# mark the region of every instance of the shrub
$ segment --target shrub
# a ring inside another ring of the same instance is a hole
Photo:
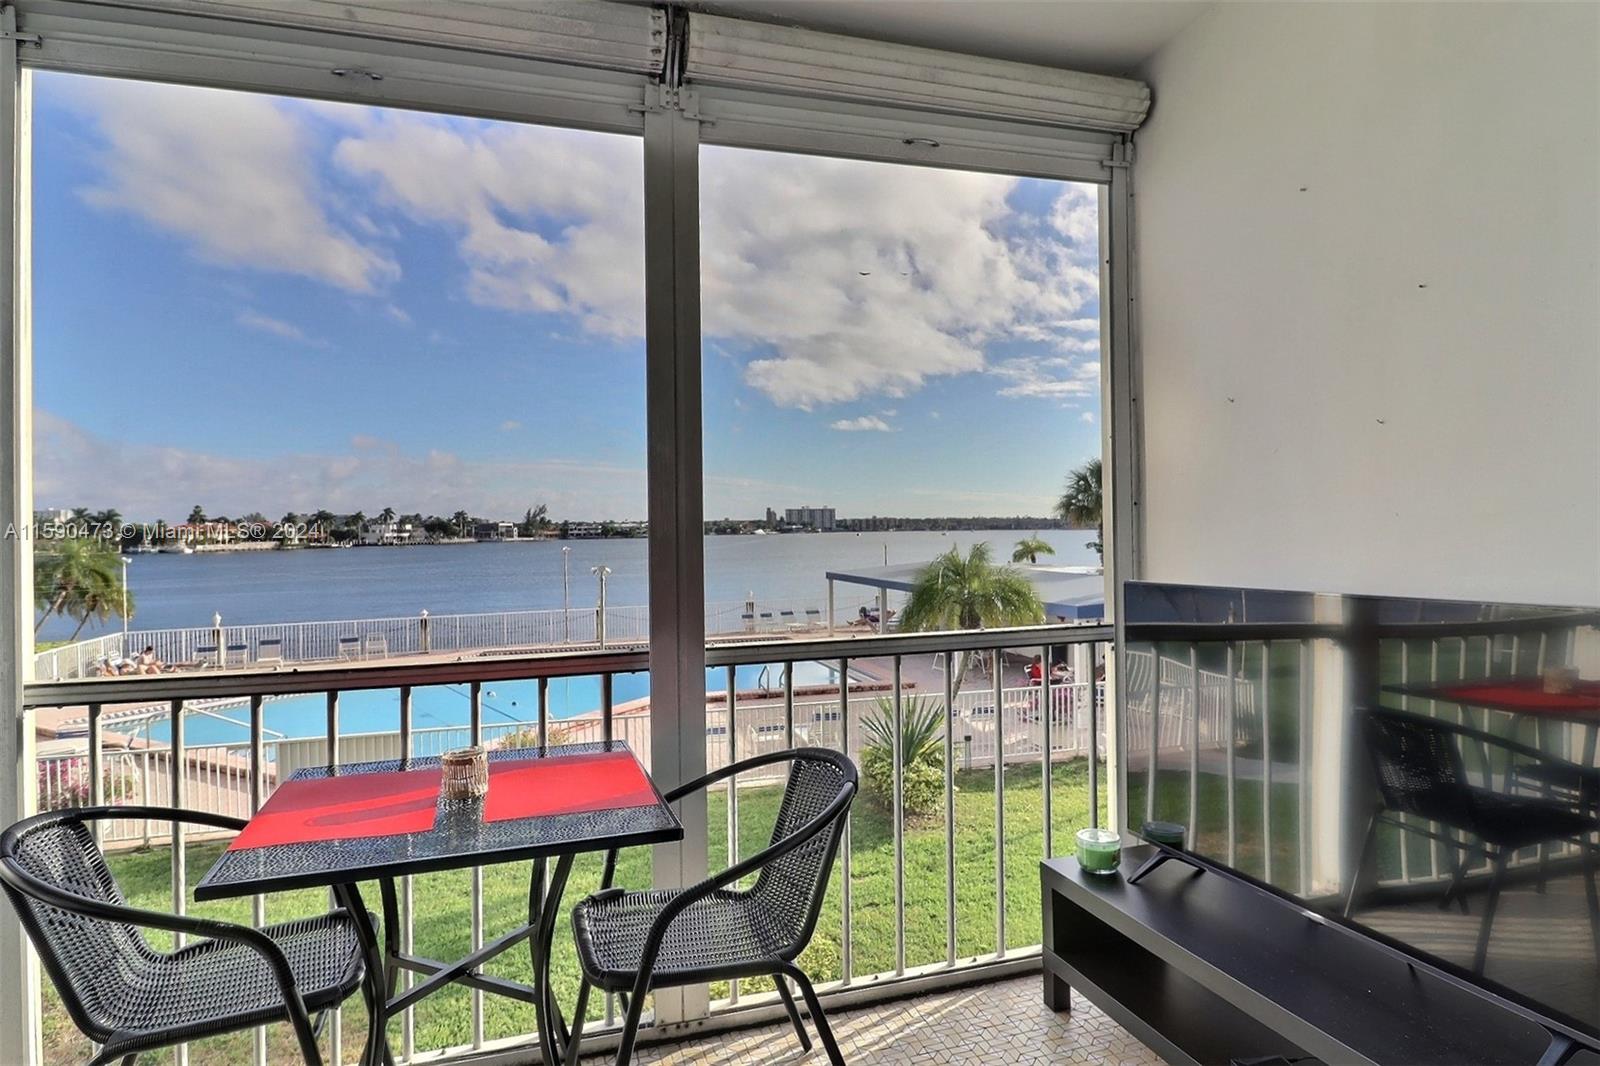
[[[943,756],[942,739],[945,717],[942,705],[927,697],[903,697],[900,743],[902,767],[902,807],[908,819],[928,814],[939,807],[943,791]],[[886,809],[893,806],[894,707],[890,698],[878,698],[876,709],[863,720],[862,726],[866,740],[861,756],[864,789],[873,802]]]
[[[908,821],[927,816],[940,809],[944,785],[942,747],[936,745],[923,753],[919,758],[903,767],[902,788],[903,810]],[[862,775],[867,796],[875,804],[884,809],[893,809],[893,763],[890,749],[881,747],[866,747],[861,754]]]

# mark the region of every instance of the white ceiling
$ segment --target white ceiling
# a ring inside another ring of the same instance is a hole
[[[1203,0],[685,0],[684,6],[694,10],[882,40],[1097,73],[1122,75],[1135,73],[1142,63],[1214,5]]]

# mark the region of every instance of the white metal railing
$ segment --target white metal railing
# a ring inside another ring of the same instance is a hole
[[[35,680],[67,680],[97,676],[105,666],[150,647],[155,657],[168,666],[262,666],[292,663],[366,660],[431,653],[510,652],[529,649],[595,645],[600,641],[599,608],[589,606],[564,609],[436,615],[420,612],[417,616],[150,629],[110,634],[35,653]],[[753,600],[707,604],[706,629],[709,638],[821,632],[829,625],[823,609],[814,602]],[[607,605],[604,632],[607,644],[637,644],[649,638],[649,610],[644,605]],[[838,608],[835,622],[849,622],[850,609]]]
[[[1124,722],[1127,749],[1135,754],[1152,751],[1151,722],[1154,711],[1158,732],[1153,751],[1185,750],[1194,736],[1200,745],[1220,750],[1228,740],[1226,721],[1229,710],[1229,679],[1225,674],[1191,667],[1188,662],[1160,655],[1158,673],[1155,667],[1158,659],[1154,652],[1136,649],[1128,651],[1128,692],[1125,699]],[[1258,727],[1257,686],[1252,679],[1237,677],[1233,678],[1233,744],[1248,744]],[[1159,684],[1151,684],[1158,675]]]
[[[1027,859],[1052,853],[1053,765],[1105,748],[1103,694],[1095,683],[1009,684],[1001,647],[1027,655],[1044,653],[1041,643],[1074,646],[1079,677],[1093,677],[1110,631],[1105,627],[1053,628],[1029,633],[921,634],[856,641],[782,641],[708,648],[708,663],[726,671],[732,698],[710,686],[705,742],[709,768],[783,745],[826,745],[861,758],[867,716],[886,712],[898,731],[909,699],[928,700],[940,710],[945,789],[942,807],[947,927],[945,959],[933,966],[906,966],[905,832],[899,747],[894,745],[894,899],[863,899],[861,906],[894,908],[894,965],[884,972],[858,973],[851,923],[857,893],[874,891],[853,883],[850,829],[840,852],[837,890],[842,924],[837,980],[822,984],[830,996],[867,982],[889,994],[897,980],[971,979],[972,968],[1027,964],[1036,956],[1038,923],[1028,922],[1019,948],[1006,914],[1006,834],[1007,782],[1019,767],[1040,767],[1041,838]],[[86,705],[88,732],[83,749],[38,759],[41,806],[120,803],[187,806],[245,817],[296,767],[330,762],[330,737],[338,736],[332,761],[347,762],[425,755],[460,745],[476,734],[489,744],[626,739],[649,765],[650,717],[613,707],[611,677],[648,668],[643,649],[544,656],[225,674],[204,673],[29,686],[28,707],[67,705],[91,695],[103,701]],[[993,952],[957,952],[955,774],[992,771],[995,862]],[[137,744],[107,728],[102,710],[125,691],[148,691],[166,701],[176,721],[240,700],[249,708],[249,741],[187,747],[180,727],[165,744]],[[327,691],[329,733],[314,737],[268,736],[263,723],[270,693]],[[397,689],[395,731],[339,734],[337,708],[340,689]],[[466,684],[471,718],[465,726],[412,728],[412,685]],[[525,723],[483,723],[484,683],[519,677],[538,681],[538,719]],[[737,691],[735,667],[820,660],[836,668],[837,684],[794,689],[793,670],[782,670],[783,690]],[[601,676],[602,707],[574,718],[550,719],[548,685],[554,677]],[[106,824],[108,847],[160,845],[174,849],[176,863],[199,833],[169,823]],[[989,667],[958,694],[950,690],[953,657],[975,652]],[[741,781],[723,797],[729,842],[739,839],[739,793],[778,781]],[[473,1009],[466,1039],[447,1053],[487,1047],[482,1010]],[[942,670],[924,670],[921,682],[902,678],[904,663],[939,656]],[[1099,766],[1087,759],[1089,818],[1098,820]],[[478,929],[484,909],[484,877],[471,878],[468,901]],[[409,1017],[402,1019],[402,1059],[412,1059],[422,1051]],[[174,881],[172,905],[181,914],[187,905],[182,881]],[[738,983],[714,1011],[740,1007]],[[406,944],[414,938],[409,904],[399,933]],[[406,878],[400,889],[408,901],[423,889]],[[594,1034],[602,1044],[615,1031],[599,1025]],[[266,1053],[257,1039],[257,1061]]]
[[[65,679],[95,676],[98,664],[110,659],[121,659],[130,645],[125,642],[123,633],[117,632],[37,652],[34,657],[34,677],[39,678]]]
[[[1006,762],[1038,760],[1043,749],[1045,728],[1040,687],[1003,688],[998,732],[991,693],[967,691],[956,696],[956,749],[958,769],[992,767],[997,733],[1004,737]],[[190,808],[246,819],[251,811],[250,740],[189,747],[183,767],[185,793]],[[102,731],[102,794],[106,803],[147,805],[171,792],[172,753],[165,743],[106,750]],[[851,697],[849,727],[841,727],[838,699],[796,699],[793,706],[796,743],[838,748],[841,736],[849,738],[851,756],[860,758],[864,717],[880,711],[889,694]],[[1090,685],[1086,683],[1051,686],[1051,751],[1056,761],[1088,755],[1091,716],[1098,720],[1100,757],[1106,750],[1104,717],[1090,714]],[[38,756],[38,809],[53,810],[87,804],[90,791],[86,752],[57,752]],[[740,693],[734,749],[744,757],[784,746],[785,707],[780,696]],[[267,796],[296,769],[329,764],[326,737],[263,737],[262,794]],[[389,761],[404,756],[398,731],[340,734],[339,753],[342,762]],[[434,756],[472,743],[470,725],[413,728],[409,757]],[[110,822],[104,828],[103,842],[113,845],[134,841],[144,847],[167,840],[170,823]],[[647,765],[650,757],[650,713],[613,715],[612,738],[626,741]],[[577,743],[601,740],[605,723],[596,715],[550,721],[551,742]],[[707,719],[708,771],[727,765],[729,749],[726,708],[711,707]],[[490,746],[532,741],[538,729],[537,720],[481,725],[482,742]],[[943,699],[908,687],[905,698]],[[1103,685],[1095,684],[1093,699],[1103,709]],[[770,773],[782,777],[781,765]]]

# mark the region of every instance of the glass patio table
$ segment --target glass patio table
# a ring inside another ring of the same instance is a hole
[[[611,886],[617,848],[681,840],[683,828],[632,751],[621,741],[490,751],[488,796],[473,800],[442,800],[439,795],[440,760],[428,758],[304,768],[286,778],[193,890],[198,901],[326,885],[353,917],[368,961],[362,989],[370,1017],[362,1064],[393,1062],[385,1030],[388,1018],[454,983],[533,1004],[545,1062],[564,1060],[570,1033],[550,985],[551,944],[573,858],[584,852],[607,851],[601,889]],[[458,961],[448,963],[401,952],[395,880],[410,874],[531,860],[528,921]],[[532,985],[482,974],[482,963],[525,941],[531,941]],[[362,898],[358,882],[377,881],[382,898],[382,941]],[[396,994],[401,969],[424,975],[412,988]]]

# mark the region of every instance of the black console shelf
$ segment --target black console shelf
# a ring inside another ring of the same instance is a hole
[[[1245,882],[1171,861],[1133,885],[1126,881],[1154,851],[1141,847],[1125,849],[1119,876],[1085,874],[1071,858],[1042,863],[1045,1002],[1055,1010],[1069,1009],[1069,985],[1171,1063],[1208,1065],[1273,1055],[1338,1064],[1429,1066],[1531,1066],[1547,1059],[1552,1035],[1536,1021],[1359,936],[1324,923],[1297,906]]]

